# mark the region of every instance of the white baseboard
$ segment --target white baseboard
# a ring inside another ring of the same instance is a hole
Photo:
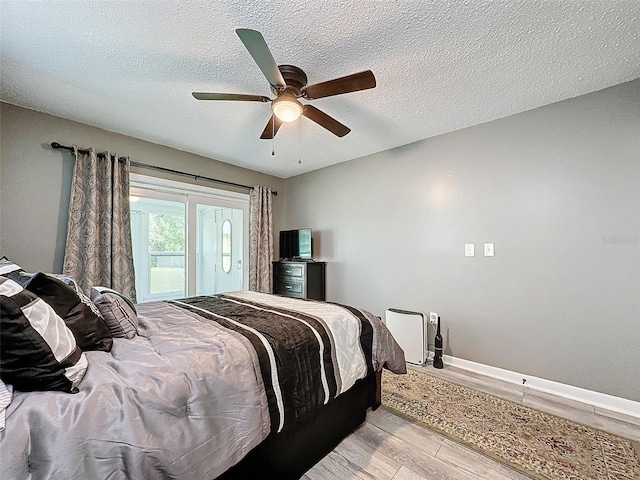
[[[635,417],[640,418],[640,402],[630,400],[577,387],[495,367],[447,355],[443,355],[444,364],[470,371],[518,385],[523,385],[523,379],[526,379],[525,387],[585,403]]]

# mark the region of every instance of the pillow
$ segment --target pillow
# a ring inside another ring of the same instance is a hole
[[[99,310],[93,302],[87,297],[73,278],[63,274],[45,273],[47,276],[59,279],[68,286],[72,287],[82,302],[88,306],[94,313],[102,318],[102,316]],[[36,273],[28,273],[21,270],[19,273],[21,281],[13,279],[24,287]]]
[[[88,306],[83,303],[72,287],[68,286],[60,280],[40,272],[35,274],[24,288],[34,293],[48,303],[63,320],[75,336],[78,345],[83,351],[94,350],[111,351],[113,339],[103,319],[94,313]]]
[[[15,264],[9,260],[6,256],[0,257],[0,275],[10,279],[14,281],[23,287],[28,282],[29,278],[23,276],[23,270],[20,266]]]
[[[90,296],[91,300],[97,307],[100,311],[103,318],[113,337],[122,337],[130,339],[137,335],[138,321],[134,304],[125,296],[116,291],[106,287],[95,286],[91,289]]]
[[[5,418],[6,409],[10,404],[12,400],[13,396],[13,389],[12,385],[7,385],[0,379],[0,432],[3,432],[5,430],[6,422],[6,416]]]
[[[86,372],[88,364],[85,356],[78,347],[73,334],[64,322],[46,302],[10,279],[0,276],[0,342],[3,346],[0,350],[0,377],[4,383],[13,385],[15,389],[25,391],[35,391],[52,390],[74,393],[78,391],[77,387]]]

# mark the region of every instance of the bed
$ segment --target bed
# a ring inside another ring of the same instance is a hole
[[[403,353],[379,318],[361,309],[330,303],[289,298],[253,292],[230,293],[137,305],[137,334],[130,338],[114,338],[110,351],[84,351],[88,366],[75,394],[53,391],[15,392],[6,412],[6,428],[0,435],[0,477],[10,479],[117,479],[121,478],[186,479],[298,478],[365,420],[366,410],[379,406],[380,374],[383,367],[400,374],[406,371]]]

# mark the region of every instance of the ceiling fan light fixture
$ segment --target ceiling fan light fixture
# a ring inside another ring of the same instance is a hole
[[[298,119],[302,114],[303,110],[302,106],[295,98],[287,96],[281,96],[273,101],[272,106],[272,110],[274,115],[283,122],[292,122]]]
[[[277,65],[261,33],[255,30],[239,28],[236,33],[269,83],[272,93],[277,97],[273,100],[269,97],[260,95],[205,92],[192,92],[192,96],[198,100],[262,102],[271,104],[272,114],[260,137],[262,139],[273,139],[283,123],[295,122],[300,116],[304,116],[338,137],[344,137],[352,130],[320,110],[307,103],[301,104],[298,99],[312,100],[369,89],[376,87],[376,80],[372,71],[368,70],[310,85],[304,71],[298,67],[289,64]]]

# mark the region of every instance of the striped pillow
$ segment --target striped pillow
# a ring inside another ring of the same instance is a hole
[[[36,273],[28,273],[21,270],[19,273],[20,277],[20,280],[10,277],[22,286],[25,287],[32,278],[39,273],[49,277],[56,278],[65,284],[73,288],[76,293],[82,302],[90,308],[96,315],[101,317],[99,310],[97,308],[84,293],[80,288],[77,282],[73,278],[63,274],[49,273],[38,272]]]
[[[125,296],[116,291],[106,287],[99,286],[95,286],[91,289],[90,296],[91,300],[98,308],[110,332],[113,337],[122,337],[130,339],[137,335],[138,325],[138,320],[134,304]]]
[[[24,270],[18,265],[9,260],[6,256],[0,257],[0,276],[3,276],[12,280],[24,287],[24,286],[29,279],[28,277],[23,277]]]
[[[73,288],[60,280],[49,276],[39,271],[31,279],[24,288],[32,292],[51,306],[56,313],[63,319],[66,325],[74,335],[78,346],[83,351],[97,350],[111,351],[113,339],[103,318],[97,315],[82,301]]]
[[[13,389],[12,385],[7,385],[0,379],[0,432],[4,432],[6,423],[5,420],[5,415],[6,409],[10,404],[12,400],[13,396]]]
[[[7,384],[12,384],[16,390],[27,391],[36,391],[53,390],[76,393],[88,366],[86,357],[77,346],[74,336],[65,323],[46,302],[31,292],[24,289],[14,281],[0,276],[0,357],[0,378]]]

